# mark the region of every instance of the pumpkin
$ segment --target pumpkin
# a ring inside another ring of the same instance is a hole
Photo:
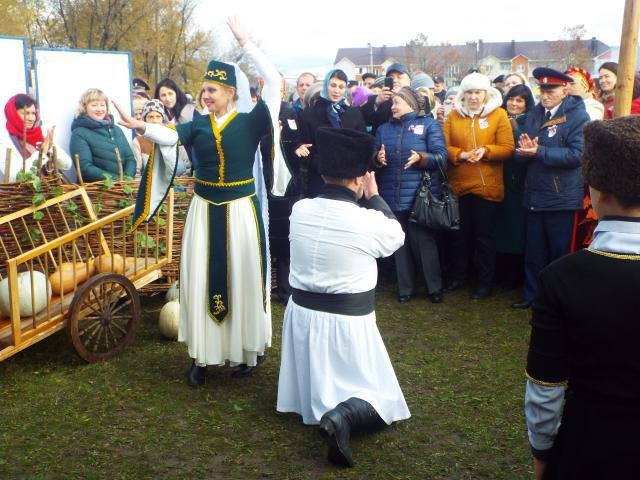
[[[126,257],[125,259],[125,263],[126,271],[134,271],[135,267],[136,261],[140,259],[141,258],[136,259],[135,257]],[[140,270],[140,267],[138,267],[138,270]]]
[[[18,303],[20,316],[24,317],[33,315],[31,283],[31,275],[33,275],[34,296],[35,315],[43,310],[51,298],[52,293],[51,286],[45,274],[38,271],[29,272],[28,271],[18,273],[17,279]],[[10,316],[11,306],[9,296],[9,279],[6,278],[0,282],[0,311],[7,316]]]
[[[59,295],[62,293],[68,293],[74,289],[74,268],[75,270],[75,275],[76,285],[85,281],[95,273],[95,264],[93,260],[88,261],[87,263],[81,262],[74,263],[70,262],[62,263],[56,271],[49,276],[49,280],[53,293]]]
[[[179,301],[175,300],[169,302],[164,305],[160,312],[158,325],[160,331],[163,336],[170,339],[177,340],[178,334],[180,311],[180,306]]]
[[[118,254],[103,254],[95,259],[95,264],[96,270],[100,273],[110,272],[114,272],[119,274],[123,274],[125,269],[125,262],[122,256]]]

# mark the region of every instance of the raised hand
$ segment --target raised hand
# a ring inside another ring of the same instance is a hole
[[[410,150],[410,155],[407,162],[404,167],[404,169],[408,169],[409,168],[416,163],[420,161],[420,154],[413,150]]]
[[[302,144],[295,150],[295,154],[299,157],[306,157],[310,155],[310,152],[309,147],[313,146],[311,145],[313,144]]]
[[[379,166],[386,166],[387,164],[385,149],[385,148],[384,144],[382,144],[380,149],[377,154],[377,162]]]
[[[522,134],[519,139],[518,145],[519,145],[516,151],[519,155],[527,157],[535,157],[537,153],[538,145],[538,136],[532,139],[526,134]]]
[[[375,172],[368,172],[364,174],[363,183],[363,193],[366,199],[368,200],[372,197],[379,194],[378,189],[377,183],[375,179]]]
[[[226,22],[240,46],[243,47],[249,39],[248,33],[244,25],[240,22],[238,18],[234,16],[228,18]]]
[[[376,104],[379,105],[383,103],[392,98],[393,94],[393,92],[390,88],[386,87],[383,87],[376,97]]]
[[[138,120],[133,117],[120,105],[116,102],[112,100],[112,103],[118,112],[120,117],[118,124],[125,127],[133,130],[134,129],[140,134],[144,133],[146,129],[146,125],[144,121]]]

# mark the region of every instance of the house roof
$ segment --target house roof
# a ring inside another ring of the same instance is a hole
[[[520,54],[532,59],[549,59],[555,57],[554,50],[564,43],[570,43],[573,41],[533,41],[483,42],[481,40],[477,43],[473,42],[464,45],[428,46],[424,47],[427,51],[432,49],[436,51],[444,48],[453,48],[463,56],[467,56],[477,48],[478,58],[484,58],[491,55],[503,60],[510,60]],[[392,47],[384,46],[378,47],[346,48],[339,48],[335,58],[334,64],[346,57],[357,65],[369,65],[372,60],[373,65],[380,65],[389,58],[393,58],[401,62],[411,55],[409,46],[398,46]],[[588,40],[581,40],[582,47],[591,49],[593,57],[599,56],[611,48],[599,40],[593,38]]]

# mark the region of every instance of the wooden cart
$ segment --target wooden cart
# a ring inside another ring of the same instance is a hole
[[[8,287],[8,304],[2,313],[2,297],[0,288],[0,362],[65,327],[71,341],[79,356],[88,362],[104,361],[116,356],[132,341],[140,321],[141,310],[138,289],[161,277],[161,268],[172,261],[174,195],[171,190],[165,204],[153,220],[130,232],[133,205],[98,219],[85,188],[78,188],[33,207],[29,207],[0,217],[0,286]],[[108,265],[100,269],[102,273],[93,273],[99,265]],[[37,289],[37,283],[44,285],[44,291]]]

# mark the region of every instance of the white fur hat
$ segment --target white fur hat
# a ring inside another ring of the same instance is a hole
[[[487,76],[480,73],[475,72],[469,74],[462,79],[460,86],[460,91],[463,92],[470,90],[483,90],[488,91],[491,87],[491,81]]]

